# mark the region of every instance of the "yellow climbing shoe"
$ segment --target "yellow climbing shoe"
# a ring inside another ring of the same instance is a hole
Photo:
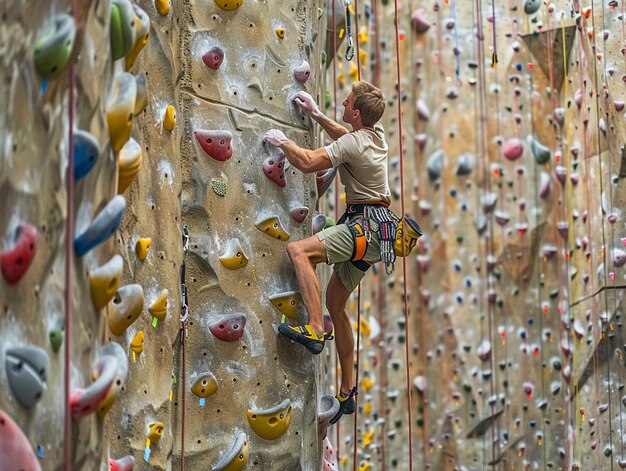
[[[311,352],[316,355],[321,353],[324,347],[326,336],[324,333],[320,338],[309,325],[295,326],[291,326],[285,323],[280,323],[278,329],[278,331],[290,339],[301,344]]]

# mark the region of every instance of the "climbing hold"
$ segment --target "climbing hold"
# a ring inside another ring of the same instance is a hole
[[[441,177],[443,170],[444,160],[445,156],[442,150],[439,149],[432,154],[428,160],[427,165],[427,169],[428,175],[431,181],[434,181]]]
[[[478,356],[480,360],[484,362],[489,360],[491,356],[491,354],[492,346],[490,341],[485,339],[481,343],[477,349],[477,356]]]
[[[151,238],[139,238],[136,243],[135,247],[135,251],[137,256],[140,260],[144,260],[147,256],[151,246],[151,242],[152,242]]]
[[[429,30],[431,26],[430,22],[427,18],[423,9],[418,9],[413,12],[411,20],[414,31],[418,34],[422,34]]]
[[[174,128],[176,124],[176,111],[173,105],[168,105],[165,112],[163,120],[163,127],[166,131],[171,132]]]
[[[29,224],[21,224],[16,228],[13,239],[13,247],[0,252],[0,265],[3,276],[7,283],[14,284],[20,280],[28,269],[36,253],[38,242],[38,233],[35,227]]]
[[[0,443],[3,443],[0,447],[0,469],[5,470],[16,470],[41,471],[41,467],[30,442],[20,428],[6,412],[0,410]]]
[[[122,458],[115,460],[109,458],[109,471],[133,471],[135,463],[135,459],[131,454]]]
[[[116,335],[123,335],[127,328],[136,321],[143,309],[144,303],[144,296],[142,287],[138,284],[130,284],[121,287],[117,290],[113,299],[109,306],[107,314],[108,320],[108,325],[111,332]]]
[[[227,249],[224,255],[218,258],[220,262],[226,269],[234,270],[242,268],[247,265],[249,260],[243,251],[240,245],[240,242],[238,238],[234,238],[229,241]]]
[[[136,32],[135,25],[135,15],[133,7],[129,0],[112,0],[110,14],[110,39],[112,60],[117,60],[127,55],[132,49],[134,45]]]
[[[218,178],[214,178],[211,180],[211,184],[212,188],[216,194],[222,197],[226,195],[227,188],[227,184],[226,180]]]
[[[550,149],[545,146],[535,139],[534,135],[528,135],[528,140],[530,144],[532,152],[535,158],[536,163],[541,165],[546,163],[550,160],[551,154]]]
[[[284,39],[285,35],[285,29],[281,28],[278,28],[274,30],[276,34],[280,39]]]
[[[263,161],[262,167],[266,177],[280,187],[286,187],[286,181],[284,175],[285,157],[282,151],[280,154],[274,155],[267,158]]]
[[[157,298],[148,308],[149,313],[154,317],[159,320],[164,320],[167,314],[168,300],[168,295],[169,293],[167,289],[163,289]]]
[[[541,5],[541,0],[526,0],[524,3],[524,12],[529,15],[536,13],[539,9]]]
[[[162,436],[164,428],[164,423],[159,422],[149,424],[149,430],[147,436],[151,443],[158,444]]]
[[[6,349],[5,354],[5,369],[10,388],[17,401],[25,408],[32,408],[41,398],[46,389],[46,374],[49,367],[49,359],[46,351],[39,347],[29,346]]]
[[[76,29],[74,20],[71,15],[63,14],[57,14],[45,28],[42,34],[36,39],[34,47],[34,61],[37,72],[44,78],[53,78],[61,74],[65,69],[70,59],[74,44]]]
[[[59,351],[63,340],[63,330],[60,328],[52,328],[49,333],[49,338],[52,348],[55,353]]]
[[[613,252],[613,262],[615,266],[619,267],[623,266],[626,262],[626,252],[620,249],[614,249]]]
[[[89,282],[91,297],[94,307],[99,310],[105,307],[113,297],[121,282],[121,278],[123,266],[123,258],[119,255],[114,255],[108,262],[92,271],[89,275]]]
[[[505,211],[500,210],[496,210],[494,213],[494,217],[496,221],[500,226],[504,226],[510,221],[511,217],[509,213]]]
[[[221,8],[221,9],[226,11],[230,11],[234,10],[238,8],[243,4],[243,0],[215,0],[216,5]]]
[[[98,141],[93,135],[86,131],[80,130],[75,130],[73,134],[74,144],[74,177],[76,181],[86,176],[94,166],[100,154],[100,149]]]
[[[420,99],[416,102],[417,114],[419,119],[426,122],[430,120],[430,112],[426,103],[421,99]]]
[[[215,46],[202,56],[202,59],[206,66],[213,70],[217,70],[221,65],[223,61],[224,57],[224,51],[219,47]]]
[[[543,199],[547,197],[549,195],[550,189],[550,178],[549,174],[545,172],[541,172],[540,179],[540,181],[538,193],[539,197]]]
[[[232,342],[240,339],[243,335],[246,322],[246,316],[242,313],[236,313],[227,315],[220,319],[209,324],[209,328],[215,337],[225,342]]]
[[[300,292],[294,291],[290,291],[288,292],[279,293],[269,297],[269,299],[274,306],[284,315],[295,320],[297,319],[299,306],[302,301],[302,296]]]
[[[316,173],[316,181],[318,197],[319,199],[326,192],[332,183],[337,173],[337,168],[334,168],[323,171]]]
[[[456,169],[456,174],[460,176],[465,176],[471,174],[473,167],[473,155],[470,153],[463,153],[459,158]]]
[[[212,471],[240,471],[244,469],[249,459],[249,446],[246,434],[241,431],[236,438],[230,450],[212,469]]]
[[[293,68],[293,74],[296,81],[302,85],[306,83],[310,76],[311,70],[309,63],[305,59],[301,64]]]
[[[212,131],[199,129],[194,131],[194,134],[203,151],[212,158],[218,161],[225,161],[231,158],[233,151],[231,143],[233,136],[229,131],[217,130]]]
[[[523,142],[518,138],[514,137],[508,139],[504,145],[503,149],[503,153],[506,158],[511,161],[515,161],[519,159],[522,155],[524,150]]]
[[[256,434],[262,438],[268,440],[275,440],[281,437],[286,431],[290,424],[291,416],[291,401],[286,398],[283,402],[274,407],[263,410],[256,410],[248,409],[247,414],[248,422]]]
[[[137,332],[137,333],[133,338],[130,344],[131,351],[133,352],[133,359],[136,354],[139,354],[143,352],[144,346],[144,334],[141,330]]]
[[[274,216],[275,217],[269,217],[255,223],[256,228],[274,238],[280,240],[289,241],[290,235],[283,227],[278,217]]]
[[[134,77],[130,73],[123,72],[115,75],[111,98],[106,112],[106,116],[111,144],[114,151],[118,152],[129,139],[132,125],[132,121],[135,109],[135,104],[137,93],[137,83]]]
[[[559,125],[559,126],[563,126],[565,121],[566,112],[565,108],[561,107],[558,107],[554,109],[553,114],[556,121]]]
[[[147,106],[148,101],[147,84],[147,79],[144,71],[135,76],[136,90],[136,95],[135,102],[133,110],[133,115],[138,116]]]
[[[339,412],[340,404],[338,400],[335,397],[326,395],[321,397],[320,402],[320,409],[318,415],[318,429],[319,433],[323,436],[325,431],[330,424],[330,420]]]
[[[125,67],[126,71],[130,70],[134,64],[139,54],[148,42],[150,31],[150,19],[146,12],[136,4],[133,4],[135,19],[135,42],[130,52],[125,56]]]
[[[317,214],[317,215],[313,217],[312,224],[312,234],[315,234],[321,231],[325,226],[327,221],[326,220],[326,216],[322,214]]]
[[[208,372],[201,373],[193,383],[191,387],[191,391],[200,398],[206,398],[216,393],[218,389],[218,385],[217,381],[215,377],[212,373],[207,371]]]
[[[118,194],[123,194],[132,183],[140,168],[142,160],[142,148],[132,136],[123,146],[119,152],[118,163]]]
[[[290,214],[295,221],[299,223],[302,223],[307,216],[310,210],[306,207],[295,207],[290,210]]]
[[[334,456],[334,450],[327,436],[323,443],[324,450],[323,457],[323,471],[338,471],[336,460]]]
[[[128,370],[128,361],[125,353],[121,346],[114,342],[110,342],[101,348],[98,359],[95,363],[92,375],[94,382],[85,389],[79,388],[73,391],[70,397],[70,405],[73,419],[78,419],[88,415],[98,410],[105,413],[110,409],[126,377]]]
[[[168,15],[171,9],[171,1],[169,0],[155,0],[155,6],[158,12],[161,16],[165,16]]]
[[[74,248],[76,253],[79,257],[85,254],[94,247],[108,239],[118,228],[121,222],[126,205],[126,201],[123,196],[116,195],[96,217],[85,231],[75,238],[74,243]]]
[[[559,182],[563,185],[564,185],[567,179],[567,170],[564,166],[560,165],[556,165],[554,168],[554,172],[555,176]]]

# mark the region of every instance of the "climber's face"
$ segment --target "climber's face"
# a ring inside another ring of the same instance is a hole
[[[360,111],[353,108],[355,98],[354,93],[351,92],[348,96],[343,102],[344,110],[343,117],[343,121],[354,126],[356,118],[360,115]]]

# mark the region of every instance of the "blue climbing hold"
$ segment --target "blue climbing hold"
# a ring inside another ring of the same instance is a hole
[[[93,135],[83,130],[74,130],[74,178],[78,180],[86,176],[94,166],[98,158],[100,152],[99,143]]]
[[[120,226],[124,211],[126,206],[126,202],[123,196],[117,194],[98,215],[84,232],[75,238],[74,243],[74,248],[77,255],[82,256],[96,246],[108,239]]]

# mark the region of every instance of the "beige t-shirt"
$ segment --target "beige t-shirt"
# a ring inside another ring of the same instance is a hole
[[[325,148],[333,167],[338,167],[339,174],[346,190],[347,202],[353,204],[359,203],[380,202],[390,203],[390,191],[388,183],[388,147],[384,138],[384,130],[382,124],[376,123],[372,129],[365,128],[345,134]]]

